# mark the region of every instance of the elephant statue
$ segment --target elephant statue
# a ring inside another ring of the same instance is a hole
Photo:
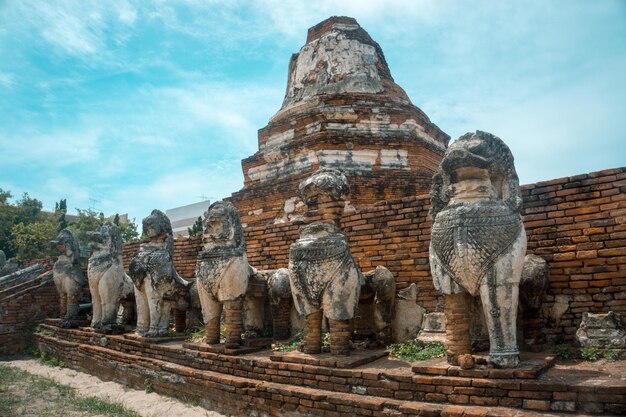
[[[93,308],[91,327],[95,329],[101,329],[107,331],[111,331],[116,323],[120,301],[123,295],[125,274],[122,259],[122,240],[119,228],[111,222],[105,222],[98,231],[88,232],[89,246],[92,252],[88,262],[87,273]]]
[[[79,263],[80,257],[80,249],[78,240],[69,230],[65,229],[58,234],[56,239],[50,242],[59,250],[60,254],[53,267],[53,279],[60,298],[60,306],[61,326],[67,328],[74,328],[78,326],[77,320],[79,309],[79,301],[83,287],[85,283],[85,278]]]
[[[223,308],[225,308],[226,340],[226,346],[235,347],[241,344],[241,336],[243,332],[243,318],[242,313],[243,299],[247,291],[250,269],[247,259],[245,241],[239,215],[235,207],[230,202],[218,201],[210,205],[204,217],[203,248],[198,255],[196,266],[197,288],[202,310],[206,333],[206,342],[210,344],[220,343],[220,322]]]
[[[300,228],[300,238],[291,245],[289,259],[289,276],[294,305],[299,313],[305,317],[304,330],[304,353],[320,353],[322,324],[323,316],[329,320],[331,354],[346,356],[350,354],[351,336],[350,320],[354,317],[360,294],[361,288],[366,282],[350,252],[347,239],[338,226],[338,213],[343,198],[349,191],[347,178],[341,171],[325,168],[319,170],[302,182],[298,188],[301,199],[309,207],[308,219],[322,218]],[[309,214],[317,211],[316,215]]]
[[[180,277],[173,264],[173,235],[170,220],[161,210],[154,209],[149,216],[142,220],[143,234],[148,237],[149,241],[140,245],[140,250],[132,257],[129,268],[129,275],[135,287],[135,293],[137,316],[137,325],[136,332],[139,336],[148,337],[166,336],[168,332],[172,309],[176,305],[182,294],[187,291],[190,283]]]
[[[459,365],[459,357],[469,368],[474,362],[467,360],[467,355],[471,356],[470,322],[468,313],[471,302],[470,296],[480,297],[490,342],[489,360],[495,367],[516,367],[519,363],[519,352],[516,336],[516,324],[520,282],[527,242],[521,215],[521,202],[518,177],[515,170],[513,157],[507,145],[500,138],[485,132],[477,131],[462,136],[448,148],[432,183],[430,216],[433,221],[429,254],[431,271],[435,287],[444,294],[444,309],[447,318],[448,362]]]

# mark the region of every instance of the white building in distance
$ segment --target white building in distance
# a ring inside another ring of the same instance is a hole
[[[183,236],[188,236],[188,230],[196,221],[198,217],[202,217],[210,204],[210,200],[204,201],[166,210],[166,214],[171,223],[174,237]]]

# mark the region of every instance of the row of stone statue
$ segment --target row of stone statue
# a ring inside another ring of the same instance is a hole
[[[354,316],[363,286],[377,298],[376,310],[382,330],[389,336],[395,293],[394,276],[383,266],[364,275],[357,266],[349,250],[346,236],[337,228],[343,205],[342,200],[349,191],[347,177],[337,170],[321,169],[299,186],[300,197],[309,207],[308,224],[301,228],[299,239],[291,246],[289,267],[261,274],[247,263],[245,239],[237,210],[231,203],[222,201],[211,204],[204,217],[203,247],[197,256],[195,289],[200,302],[207,343],[220,343],[220,323],[225,309],[226,345],[233,346],[239,345],[243,331],[242,307],[250,276],[265,276],[271,306],[277,309],[287,301],[290,309],[292,299],[299,314],[304,315],[305,353],[321,352],[323,316],[328,319],[331,337],[331,352],[340,355],[349,355],[351,334],[350,321]],[[168,332],[172,309],[180,308],[193,284],[179,276],[173,264],[173,239],[170,221],[160,210],[154,210],[143,221],[143,233],[148,239],[131,259],[128,276],[124,272],[122,260],[122,244],[118,228],[111,222],[105,223],[99,231],[88,233],[92,253],[89,259],[87,272],[93,307],[91,327],[108,331],[115,325],[120,299],[134,290],[137,313],[136,334],[147,337],[163,336]],[[85,280],[78,262],[78,241],[69,231],[63,230],[54,242],[61,253],[53,269],[54,280],[59,291],[64,326],[72,326],[78,313],[79,299]]]
[[[451,363],[471,366],[471,353],[469,305],[471,296],[480,296],[490,340],[490,360],[497,366],[516,366],[520,360],[516,338],[516,320],[519,286],[526,247],[526,237],[520,212],[521,204],[518,180],[509,148],[498,137],[478,131],[461,137],[448,148],[437,173],[433,178],[430,215],[433,220],[430,250],[430,264],[435,287],[444,294],[447,323],[448,358]],[[279,298],[287,295],[304,319],[304,351],[308,353],[320,352],[323,316],[328,319],[332,352],[339,355],[350,354],[351,321],[354,316],[362,287],[369,283],[379,294],[379,300],[388,300],[386,293],[392,294],[389,303],[380,302],[379,316],[389,322],[393,313],[394,278],[387,270],[378,269],[379,273],[362,274],[351,255],[346,237],[339,228],[344,196],[349,192],[347,178],[339,170],[321,169],[298,186],[300,197],[308,208],[305,224],[300,230],[300,238],[290,246],[289,268],[276,271],[268,278],[269,293],[275,292]],[[203,249],[198,255],[196,268],[197,288],[206,330],[206,343],[219,343],[221,313],[225,308],[226,343],[238,344],[242,331],[242,302],[252,270],[247,262],[244,235],[236,209],[229,202],[216,202],[209,207],[204,219]],[[173,264],[173,239],[170,221],[161,211],[155,209],[143,222],[143,232],[149,239],[132,258],[129,269],[137,306],[137,334],[150,337],[165,334],[168,329],[172,307],[190,284],[178,275]],[[113,223],[106,223],[99,232],[90,233],[92,255],[89,261],[88,274],[93,303],[93,328],[114,324],[120,297],[127,282],[122,265],[120,235]],[[77,264],[77,244],[69,232],[63,231],[56,242],[63,253],[54,267],[54,275],[69,321],[78,310],[76,292],[84,279]]]

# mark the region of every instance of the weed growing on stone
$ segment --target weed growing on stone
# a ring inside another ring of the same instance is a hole
[[[325,332],[322,338],[322,346],[325,347],[330,347],[331,337],[329,332],[326,333]]]
[[[565,344],[557,344],[555,348],[555,353],[559,359],[569,359],[571,356],[571,354],[569,346]]]
[[[277,343],[273,345],[273,350],[281,352],[290,352],[298,349],[299,345],[303,342],[303,333],[299,332],[289,343]]]
[[[600,349],[596,347],[590,346],[588,347],[583,347],[580,349],[580,353],[582,358],[587,361],[596,361],[600,358],[602,353]]]
[[[200,328],[196,328],[191,331],[190,340],[195,343],[199,343],[204,341],[206,335],[205,333],[205,329],[206,328],[202,327]]]
[[[146,393],[152,393],[153,391],[153,387],[152,382],[150,379],[146,378],[144,381],[144,389]]]
[[[36,333],[46,336],[51,337],[55,337],[55,332],[48,329],[40,328],[42,327],[37,327]]]
[[[445,345],[438,343],[420,343],[413,340],[409,340],[402,343],[394,344],[387,346],[390,356],[396,358],[411,362],[431,359],[445,355],[446,351]]]
[[[607,361],[614,361],[618,360],[620,355],[619,354],[617,351],[608,349],[604,351],[603,356]]]
[[[51,356],[46,352],[41,352],[39,359],[42,364],[53,367],[59,367],[63,368],[65,367],[65,363],[57,358]]]

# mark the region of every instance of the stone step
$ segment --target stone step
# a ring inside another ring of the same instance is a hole
[[[78,343],[64,342],[52,336],[37,335],[40,348],[61,359],[70,367],[94,374],[106,380],[110,379],[143,387],[148,379],[155,392],[176,396],[197,397],[214,400],[204,403],[220,410],[244,416],[249,415],[251,408],[277,416],[290,412],[314,416],[331,416],[338,417],[358,415],[377,417],[389,416],[400,417],[416,416],[451,417],[474,416],[510,416],[527,417],[550,416],[576,416],[578,414],[546,413],[542,403],[528,405],[537,407],[538,411],[501,407],[487,407],[472,405],[452,405],[394,399],[304,387],[286,383],[268,382],[175,364],[156,358],[134,355],[99,346]]]
[[[340,393],[376,397],[381,399],[476,406],[508,407],[516,409],[531,409],[576,411],[583,410],[595,414],[612,410],[626,410],[626,383],[613,380],[609,383],[604,380],[570,378],[560,370],[559,377],[541,380],[476,378],[440,375],[416,375],[411,372],[411,366],[403,361],[387,359],[350,369],[276,361],[271,358],[274,354],[267,351],[237,356],[227,355],[184,348],[183,343],[156,344],[119,336],[94,336],[93,332],[55,328],[52,337],[84,345],[106,346],[110,349],[142,358],[157,358],[196,370],[217,372],[221,374],[246,377],[248,381],[259,381],[285,384]]]

